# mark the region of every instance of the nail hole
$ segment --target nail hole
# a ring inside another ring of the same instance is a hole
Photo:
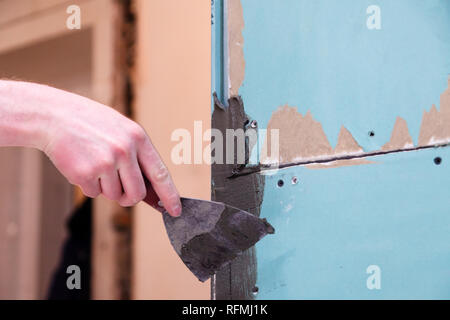
[[[252,290],[253,295],[254,294],[257,294],[259,290],[260,289],[256,286],[254,286]]]
[[[293,185],[297,184],[298,182],[298,178],[296,177],[292,177],[292,180],[291,181]]]
[[[284,181],[281,179],[277,181],[279,182],[277,183],[278,187],[283,187],[284,185]]]
[[[370,137],[374,137],[375,136],[375,132],[374,131],[370,131],[369,134]]]
[[[440,157],[436,157],[435,159],[434,157],[434,162],[436,165],[440,165],[442,162],[442,158]]]

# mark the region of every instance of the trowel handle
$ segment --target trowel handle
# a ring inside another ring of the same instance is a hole
[[[151,206],[155,209],[162,213],[166,212],[165,211],[164,207],[163,207],[159,205],[160,201],[160,200],[158,196],[154,190],[149,180],[144,177],[144,179],[147,191],[147,194],[143,201],[150,205]]]

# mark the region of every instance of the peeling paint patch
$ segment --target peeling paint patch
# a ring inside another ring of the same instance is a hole
[[[348,130],[343,126],[342,126],[338,137],[338,141],[336,146],[334,150],[334,154],[337,156],[342,155],[356,154],[360,154],[364,152],[361,146],[360,147],[354,138]]]
[[[316,159],[346,155],[344,156],[359,154],[363,153],[363,150],[358,144],[349,131],[342,125],[336,146],[334,150],[330,144],[320,122],[316,121],[309,110],[305,116],[298,112],[297,108],[286,105],[277,109],[273,114],[269,122],[267,130],[268,134],[273,129],[279,129],[279,163],[286,163],[297,162],[312,159]],[[263,146],[263,150],[262,155],[271,155],[271,141],[267,139]],[[261,163],[265,160],[261,158]]]
[[[322,124],[314,119],[309,110],[304,117],[296,108],[285,105],[274,111],[268,123],[267,134],[273,129],[279,130],[279,164],[298,163],[306,161],[312,161],[330,158],[328,163],[323,162],[315,164],[307,164],[308,168],[329,168],[341,166],[368,164],[373,163],[361,157],[354,159],[335,159],[366,154],[347,128],[341,127],[336,148],[332,148],[323,129]],[[442,94],[440,98],[440,111],[434,105],[429,112],[424,112],[420,134],[418,147],[423,147],[447,144],[450,140],[450,78],[448,79],[448,87]],[[406,120],[401,117],[397,117],[391,136],[390,141],[383,145],[379,151],[386,152],[410,150],[415,148]],[[261,163],[267,160],[263,156],[271,154],[271,141],[266,138],[263,145],[261,155]],[[375,154],[369,151],[368,156]]]
[[[394,150],[399,150],[407,148],[411,148],[414,147],[413,141],[409,131],[407,121],[400,117],[397,117],[392,133],[391,138],[389,142],[382,146],[381,150],[385,151]]]
[[[245,74],[245,61],[243,48],[244,42],[242,31],[244,27],[244,21],[243,10],[241,0],[227,0],[228,30],[228,39],[229,77],[228,81],[229,85],[229,95],[230,97],[239,95],[239,90],[244,80]]]
[[[448,87],[442,94],[440,98],[440,110],[438,110],[434,104],[428,113],[426,110],[423,115],[419,138],[419,146],[423,146],[450,142],[450,76],[448,82]]]
[[[297,108],[286,105],[279,108],[273,114],[268,124],[267,132],[269,133],[273,129],[279,130],[279,156],[280,163],[286,163],[315,158],[322,156],[329,156],[333,155],[333,150],[322,127],[321,123],[314,120],[311,113],[308,111],[305,116],[298,112]],[[271,139],[267,139],[262,148],[268,150],[263,150],[262,155],[271,155]],[[261,159],[262,162],[267,159]]]
[[[339,160],[323,163],[317,163],[305,165],[306,168],[311,169],[325,169],[341,167],[346,166],[365,165],[370,164],[376,164],[377,162],[368,160],[363,158],[356,158],[354,159],[347,159]]]

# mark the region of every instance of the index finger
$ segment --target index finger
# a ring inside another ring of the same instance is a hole
[[[175,186],[168,170],[154,147],[148,139],[143,145],[139,147],[137,152],[139,163],[145,177],[147,177],[156,193],[167,211],[170,215],[175,217],[181,215],[181,203],[179,194]]]

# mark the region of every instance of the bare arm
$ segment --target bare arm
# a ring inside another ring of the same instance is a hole
[[[180,198],[168,171],[144,130],[137,124],[111,108],[83,97],[50,87],[31,83],[0,80],[0,146],[18,146],[33,147],[45,152],[58,169],[71,183],[79,186],[88,197],[95,197],[102,193],[109,199],[117,201],[123,206],[132,206],[146,197],[145,177],[150,181],[155,191],[170,214],[176,216],[181,213]]]

